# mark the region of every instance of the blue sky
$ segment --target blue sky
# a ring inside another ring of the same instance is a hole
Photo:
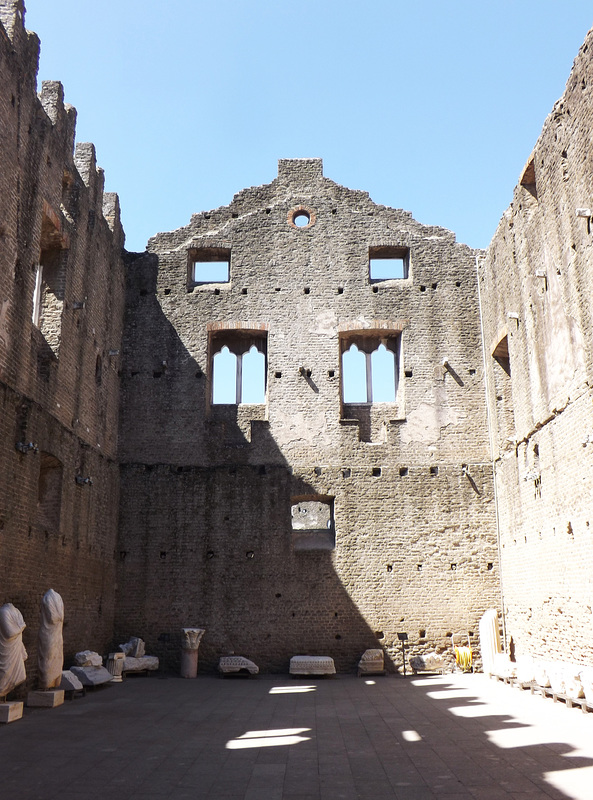
[[[93,141],[106,176],[106,189],[120,193],[128,249],[142,251],[149,236],[187,224],[192,213],[227,204],[240,189],[272,181],[281,157],[323,157],[325,175],[348,187],[368,191],[375,202],[409,210],[421,223],[443,225],[471,246],[487,246],[552,105],[562,93],[574,58],[593,20],[593,5],[583,0],[498,0],[494,2],[424,2],[329,0],[281,2],[270,0],[101,0],[27,0],[26,24],[43,41],[39,78],[63,81],[66,100],[78,109],[77,141]]]

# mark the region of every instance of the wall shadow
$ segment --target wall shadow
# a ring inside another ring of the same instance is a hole
[[[146,640],[147,652],[158,655],[164,668],[178,670],[182,627],[197,626],[207,629],[199,650],[200,670],[214,670],[220,656],[234,653],[254,660],[263,672],[286,672],[291,655],[310,654],[333,657],[338,671],[353,671],[365,649],[382,647],[381,640],[366,622],[335,572],[332,553],[325,550],[294,551],[291,512],[293,497],[316,497],[317,488],[293,470],[274,440],[260,407],[209,407],[209,364],[192,356],[174,324],[165,315],[156,293],[157,257],[147,254],[140,256],[128,255],[127,309],[123,349],[120,440],[121,482],[119,539],[117,549],[117,607],[114,645],[136,635]],[[175,323],[180,329],[187,323],[179,316]],[[387,655],[386,668],[395,669]]]

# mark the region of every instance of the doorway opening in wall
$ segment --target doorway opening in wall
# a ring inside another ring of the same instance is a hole
[[[298,551],[325,550],[333,550],[335,546],[334,498],[322,495],[306,495],[291,498],[291,521],[293,550]]]
[[[502,449],[508,449],[515,435],[515,427],[512,391],[511,369],[508,336],[505,332],[492,351],[492,371],[496,403],[496,417],[498,430],[499,444]]]
[[[400,280],[408,278],[409,274],[409,249],[405,247],[395,246],[377,246],[369,248],[369,278],[370,282],[376,282],[390,280]]]

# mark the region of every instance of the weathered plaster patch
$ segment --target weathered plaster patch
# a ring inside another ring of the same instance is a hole
[[[401,427],[400,435],[402,443],[419,442],[427,445],[437,441],[441,438],[443,429],[451,425],[456,425],[465,420],[468,416],[463,412],[446,407],[443,402],[445,398],[443,392],[437,392],[433,403],[423,402],[413,411],[407,415],[406,424]]]
[[[328,335],[332,337],[337,337],[337,320],[335,312],[329,311],[324,311],[317,316],[316,325],[313,331],[314,333],[322,335]]]
[[[324,415],[310,415],[303,413],[285,413],[278,410],[274,416],[274,428],[276,432],[275,438],[277,443],[280,447],[289,447],[293,445],[314,444],[318,446],[329,446],[331,441],[326,428],[326,421]]]

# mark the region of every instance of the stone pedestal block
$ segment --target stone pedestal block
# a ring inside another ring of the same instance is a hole
[[[64,703],[64,690],[50,690],[48,691],[33,691],[28,693],[27,700],[27,707],[36,707],[51,708],[56,707]]]
[[[123,673],[134,672],[150,672],[158,670],[159,666],[159,659],[155,656],[146,656],[146,655],[139,658],[135,658],[127,656],[124,657]]]
[[[8,702],[0,703],[0,723],[10,723],[23,717],[23,702],[19,701]]]

